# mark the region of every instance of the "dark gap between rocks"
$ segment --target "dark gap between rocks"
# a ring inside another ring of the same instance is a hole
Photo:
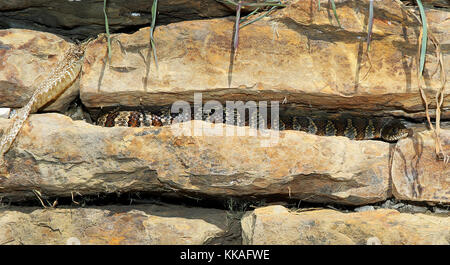
[[[419,213],[450,214],[450,205],[440,204],[433,204],[425,202],[403,201],[391,197],[384,201],[363,205],[347,205],[332,203],[316,203],[293,199],[287,199],[284,197],[275,195],[265,196],[230,197],[226,196],[219,197],[201,194],[188,193],[178,194],[169,193],[167,194],[151,192],[125,192],[123,193],[101,193],[94,195],[82,195],[74,194],[74,197],[41,197],[42,200],[48,208],[56,202],[55,207],[91,207],[114,206],[120,205],[124,206],[157,204],[158,205],[174,205],[188,207],[210,208],[228,211],[236,215],[242,215],[244,212],[271,205],[281,205],[292,210],[305,211],[321,209],[331,209],[346,213],[351,212],[358,212],[372,210],[381,208],[398,210],[399,212],[410,213]],[[43,207],[39,199],[36,196],[35,199],[30,199],[10,202],[7,197],[0,200],[0,208],[17,207]]]
[[[105,29],[103,9],[103,1],[99,1],[84,3],[80,11],[76,7],[82,3],[70,2],[66,6],[62,3],[56,3],[49,7],[32,6],[20,8],[13,8],[1,10],[0,15],[0,29],[17,28],[47,32],[59,35],[66,39],[79,42],[95,37],[106,32]],[[236,11],[220,2],[213,0],[204,1],[197,6],[194,5],[189,8],[186,3],[159,3],[158,8],[158,14],[156,20],[156,27],[179,22],[197,20],[204,20],[216,18],[234,17]],[[131,3],[127,6],[121,6],[113,1],[107,1],[107,11],[110,34],[125,33],[130,34],[135,32],[144,27],[150,27],[152,19],[151,14],[151,6],[153,1],[149,1],[145,2],[146,6],[144,7],[138,3]],[[250,13],[252,10],[246,11],[244,8],[241,12],[242,17]],[[91,10],[85,10],[86,5],[92,4]],[[267,10],[262,10],[257,13],[265,12]],[[95,9],[95,14],[91,11]],[[56,9],[54,6],[60,6]]]
[[[390,114],[383,113],[382,111],[363,111],[354,109],[336,110],[323,109],[307,107],[296,104],[281,104],[279,108],[279,115],[281,120],[291,120],[294,116],[305,117],[335,117],[342,114],[350,116],[365,118],[382,118],[395,119],[401,121],[406,127],[411,128],[416,132],[428,129],[428,125],[426,117],[416,118],[401,116],[394,113]],[[63,113],[75,120],[83,120],[94,125],[100,116],[116,111],[129,111],[148,112],[159,115],[169,112],[171,106],[140,106],[136,107],[130,106],[111,106],[100,108],[88,108],[83,105],[79,97],[70,104],[67,111]],[[450,128],[450,119],[441,118],[441,128]],[[268,121],[270,121],[270,107],[268,107],[267,112]],[[191,116],[194,113],[193,104],[191,104]],[[249,117],[249,112],[246,108],[246,117]],[[222,105],[225,109],[225,104]],[[205,103],[203,100],[203,107]]]

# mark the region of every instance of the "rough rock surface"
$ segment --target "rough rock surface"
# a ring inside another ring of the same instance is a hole
[[[375,19],[373,41],[371,45],[371,69],[365,54],[366,31],[365,24],[368,1],[339,1],[338,8],[342,29],[338,28],[335,20],[331,19],[326,7],[320,10],[311,7],[310,1],[293,1],[292,5],[274,12],[271,16],[240,29],[239,46],[235,54],[231,52],[234,22],[232,18],[180,22],[158,27],[155,33],[159,69],[157,71],[149,47],[149,28],[144,28],[133,34],[120,34],[112,37],[112,63],[104,64],[107,52],[105,38],[99,38],[88,48],[84,68],[85,73],[81,81],[81,99],[89,107],[102,107],[120,104],[129,106],[150,105],[169,105],[178,100],[193,101],[193,92],[203,92],[203,99],[228,100],[277,100],[310,108],[333,109],[358,109],[375,111],[388,110],[409,113],[423,113],[424,108],[417,87],[415,58],[417,53],[417,35],[419,24],[405,13],[393,2],[380,1],[376,3],[377,18]],[[430,43],[425,74],[427,78],[428,92],[434,96],[434,90],[440,86],[439,73],[435,73],[437,59]],[[445,111],[450,101],[445,99]]]
[[[333,210],[317,210],[301,212],[290,211],[282,206],[269,206],[246,213],[241,220],[243,243],[253,245],[276,244],[317,244],[326,245],[359,244],[408,245],[435,244],[446,245],[450,244],[450,216],[436,216],[421,214],[412,214],[400,213],[394,210],[384,210],[367,211],[356,213],[343,213]]]
[[[435,152],[435,144],[434,137],[432,132],[427,131],[415,134],[412,138],[404,139],[398,142],[393,156],[392,169],[392,187],[393,194],[397,199],[413,201],[424,201],[436,203],[450,203],[450,166],[443,161],[437,159]],[[450,130],[441,130],[441,144],[446,154],[450,154]]]
[[[183,136],[175,129],[178,124],[160,128],[106,128],[92,125],[57,114],[32,114],[6,157],[11,175],[9,179],[0,180],[0,195],[11,197],[32,195],[31,190],[38,188],[43,195],[70,196],[72,191],[84,194],[95,194],[99,192],[144,191],[165,191],[178,194],[190,193],[217,197],[232,196],[244,197],[257,196],[275,196],[315,202],[330,202],[357,205],[385,200],[390,195],[388,191],[389,177],[389,144],[381,141],[353,141],[343,137],[321,137],[297,131],[281,131],[279,137],[253,136]],[[193,121],[182,125],[194,125],[196,129],[213,124],[200,121]],[[241,127],[246,135],[257,131],[246,127]],[[0,128],[5,127],[9,121],[0,118]],[[188,127],[179,131],[193,133]],[[225,128],[222,123],[215,128]],[[236,126],[224,126],[233,130]]]
[[[105,32],[103,6],[103,1],[94,0],[72,1],[30,0],[23,0],[19,1],[1,1],[0,6],[0,27],[9,28],[26,28],[55,33],[66,36],[80,38],[92,37]],[[222,17],[233,13],[233,11],[214,0],[165,0],[158,3],[158,15],[157,20],[158,24],[164,24],[171,23],[182,20],[188,20],[212,17]],[[120,0],[107,0],[107,11],[109,27],[112,32],[151,24],[151,8],[153,1],[141,0],[126,1]]]
[[[427,23],[429,23],[430,30],[432,33],[438,40],[441,45],[442,53],[443,51],[444,56],[448,56],[450,52],[450,47],[449,49],[448,44],[450,44],[450,34],[449,30],[450,26],[450,12],[446,11],[436,10],[427,10],[426,13],[427,19]],[[446,67],[447,71],[450,70]]]
[[[56,65],[62,58],[66,50],[72,45],[61,38],[53,34],[29,30],[15,29],[8,29],[6,30],[0,30],[0,107],[18,108],[26,104],[37,87],[49,74]],[[44,108],[45,111],[64,111],[68,106],[79,94],[79,80],[78,80],[70,87],[55,101]]]
[[[440,47],[443,55],[444,64],[444,68],[446,72],[447,76],[447,88],[448,90],[450,71],[450,10],[447,11],[443,10],[427,10],[426,13],[427,18],[427,22],[429,26],[432,33],[440,43]]]
[[[134,206],[113,206],[98,208],[83,208],[39,209],[26,207],[6,209],[0,209],[0,245],[15,244],[80,244],[85,245],[90,244],[101,245],[99,244],[126,245],[140,244],[157,245],[192,244],[196,245],[209,243],[213,240],[218,240],[227,230],[227,216],[225,211],[213,209],[189,208],[180,206],[136,205]]]

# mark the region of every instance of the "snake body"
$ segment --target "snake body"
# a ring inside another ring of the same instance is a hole
[[[45,105],[59,96],[75,81],[81,71],[82,61],[87,43],[82,43],[84,44],[71,46],[62,59],[44,81],[40,83],[27,104],[18,111],[16,115],[12,118],[11,125],[3,134],[0,141],[0,175],[6,176],[8,175],[4,158],[4,154],[9,150],[11,146],[29,115],[31,113],[35,112]]]
[[[394,142],[407,136],[411,132],[399,121],[394,119],[373,117],[357,117],[343,114],[343,115],[328,117],[310,117],[296,116],[289,118],[280,119],[278,128],[281,130],[297,130],[321,136],[344,136],[350,139],[357,140],[365,140],[378,139],[389,142]],[[97,121],[97,125],[108,127],[122,126],[129,127],[157,127],[169,125],[177,121],[180,116],[175,115],[164,112],[156,114],[144,111],[113,111],[104,114],[99,117]],[[225,113],[222,119],[224,123],[242,126],[248,126],[257,127],[259,122],[255,121],[252,124],[252,119],[241,119],[239,113],[235,112],[232,115]],[[213,122],[218,120],[211,119],[211,115],[202,115],[202,119],[206,121]],[[266,128],[272,128],[269,121]],[[190,119],[194,119],[194,115],[190,115]],[[184,117],[178,120],[186,120],[186,117]]]

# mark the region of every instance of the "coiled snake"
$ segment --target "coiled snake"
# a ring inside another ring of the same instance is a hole
[[[87,42],[71,47],[65,55],[63,60],[59,63],[44,81],[39,85],[28,103],[22,108],[18,112],[13,118],[10,127],[3,134],[0,140],[0,176],[8,177],[8,172],[6,162],[4,156],[11,146],[30,113],[36,112],[40,108],[63,93],[76,79],[80,73],[85,50],[89,40]],[[291,129],[303,131],[317,135],[336,136],[345,136],[351,139],[361,140],[376,139],[381,139],[385,141],[392,142],[407,136],[410,132],[401,122],[394,120],[375,118],[367,118],[345,117],[334,119],[306,117],[295,117],[291,119],[278,121],[280,129]],[[98,125],[109,127],[118,126],[140,127],[141,126],[161,126],[168,125],[177,120],[175,116],[168,114],[156,115],[148,112],[130,111],[116,111],[106,114],[100,117],[97,122]],[[230,121],[229,117],[232,117],[231,124],[240,125],[251,125],[256,123],[245,121],[235,114],[227,116],[222,120]],[[204,115],[202,119],[209,120],[211,115]],[[270,129],[270,123],[266,126]]]
[[[394,142],[409,135],[412,132],[402,124],[399,120],[375,117],[371,118],[365,117],[356,117],[348,115],[341,115],[333,118],[327,117],[308,117],[296,116],[289,118],[280,119],[278,128],[281,130],[297,130],[321,136],[344,136],[356,140],[363,140],[378,139],[389,142]],[[100,116],[97,121],[97,125],[108,127],[122,126],[133,127],[141,127],[164,126],[176,122],[177,115],[171,114],[167,111],[163,111],[160,115],[145,111],[111,111]],[[253,123],[249,122],[249,119],[244,120],[240,120],[238,112],[235,112],[231,115],[224,114],[222,120],[229,124],[240,125],[257,125],[257,122]],[[203,115],[203,120],[210,121],[210,115]],[[268,121],[267,128],[272,127]],[[190,118],[193,119],[192,113]],[[229,118],[226,117],[231,117],[231,123]]]

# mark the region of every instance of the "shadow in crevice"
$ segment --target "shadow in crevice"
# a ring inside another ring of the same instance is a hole
[[[103,62],[99,77],[97,84],[97,93],[99,93],[101,88],[102,83],[104,76],[107,64],[111,64],[110,63],[108,56],[108,51],[106,48],[103,58],[101,59]],[[104,35],[104,37],[101,41],[105,40],[106,39],[106,35]],[[100,39],[99,39],[94,42],[96,42],[100,41]]]
[[[359,87],[360,81],[361,65],[364,54],[367,57],[367,61],[368,63],[369,49],[368,51],[366,46],[366,52],[364,53],[364,43],[365,38],[360,37],[359,39],[357,60],[355,70],[356,68],[355,74],[354,89],[353,94],[357,94]],[[369,16],[366,14],[364,17],[364,21],[363,25],[364,25],[363,31],[366,32],[368,31],[368,26]],[[365,79],[370,73],[371,67],[369,67],[368,71],[365,75]]]
[[[314,11],[313,2],[315,5],[315,1],[310,1],[309,16],[309,18],[308,23],[312,23],[313,21],[314,15]]]
[[[423,146],[424,144],[423,139],[421,135],[417,135],[417,136],[412,138],[413,140],[413,146],[415,151],[415,155],[414,156],[411,160],[411,174],[412,172],[414,178],[414,182],[412,184],[411,183],[413,192],[415,192],[417,196],[421,196],[423,191],[423,187],[420,182],[419,177],[418,169],[420,161],[422,157],[423,151]]]
[[[235,23],[233,28],[231,40],[230,55],[229,61],[228,76],[228,88],[231,88],[232,78],[234,65],[234,61],[236,56],[236,49],[234,48],[235,40],[234,35],[236,30],[237,30],[236,26],[237,27],[236,23]]]
[[[145,57],[142,53],[142,50],[139,50],[138,54],[140,55],[144,62],[145,66],[145,75],[142,80],[144,92],[147,92],[147,89],[150,71],[150,67],[152,59],[152,53],[151,34],[149,34],[148,45],[148,49],[147,54]]]
[[[413,147],[415,151],[414,156],[411,157],[411,159],[407,159],[404,153],[398,148],[395,150],[402,161],[403,172],[403,176],[407,178],[407,181],[410,186],[411,196],[417,198],[421,196],[423,191],[423,187],[420,182],[419,177],[419,172],[418,168],[423,152],[423,140],[421,136],[417,136],[412,138],[413,143]],[[410,170],[407,170],[409,166]],[[391,178],[392,180],[392,175]]]
[[[406,82],[406,92],[409,93],[411,92],[412,76],[411,70],[413,63],[413,59],[411,59],[408,63],[407,58],[408,54],[403,50],[405,49],[400,49],[402,56],[402,64],[404,69]],[[403,22],[402,25],[402,34],[405,41],[406,46],[410,46],[411,45],[408,38],[407,30],[406,26]],[[407,14],[402,8],[402,13],[403,21],[407,19]]]
[[[389,172],[388,181],[388,189],[387,191],[388,197],[392,197],[393,195],[393,178],[392,174],[393,166],[393,161],[395,154],[398,149],[398,148],[397,144],[393,145],[391,145],[393,144],[389,145],[389,151],[388,160],[389,158],[388,167],[388,174]]]

